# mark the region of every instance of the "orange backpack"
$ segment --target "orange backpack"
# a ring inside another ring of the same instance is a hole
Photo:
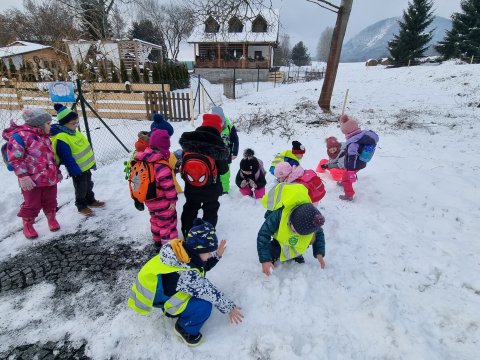
[[[133,160],[129,163],[131,164],[129,179],[128,178],[131,197],[141,203],[156,198],[156,186],[155,169],[154,167],[156,163],[161,163],[167,165],[169,165],[167,161],[162,160],[155,163],[138,160]]]
[[[311,170],[305,170],[304,174],[295,181],[302,184],[308,189],[308,194],[311,199],[314,204],[319,201],[325,196],[326,192],[324,185],[320,177],[316,173],[315,171]]]

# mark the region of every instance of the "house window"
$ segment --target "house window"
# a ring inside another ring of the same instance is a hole
[[[254,55],[255,60],[260,61],[261,61],[265,60],[262,54],[262,51],[256,51],[255,50]]]
[[[220,26],[217,21],[210,16],[205,22],[205,33],[218,33]]]
[[[241,21],[236,17],[233,17],[229,22],[229,27],[228,29],[229,33],[241,33],[243,30],[243,25]]]
[[[267,23],[263,17],[259,15],[253,22],[252,25],[252,32],[267,32]]]

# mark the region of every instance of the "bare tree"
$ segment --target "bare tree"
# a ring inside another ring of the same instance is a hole
[[[191,8],[184,3],[159,4],[156,0],[143,0],[137,2],[138,20],[147,19],[159,28],[163,36],[169,57],[175,61],[178,57],[181,41],[186,39],[191,33],[195,24],[195,20],[194,13]]]
[[[126,22],[122,15],[122,12],[120,8],[117,4],[115,4],[112,11],[111,20],[112,35],[116,38],[119,39],[124,38],[126,35]]]
[[[333,33],[333,27],[326,27],[321,34],[317,45],[316,54],[317,59],[320,61],[326,62],[327,60],[330,49],[331,42]]]

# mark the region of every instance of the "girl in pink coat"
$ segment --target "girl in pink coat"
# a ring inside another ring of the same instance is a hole
[[[51,231],[59,230],[60,226],[56,219],[57,203],[57,184],[62,178],[61,173],[56,163],[49,136],[52,117],[47,112],[41,109],[24,109],[22,114],[25,124],[17,125],[12,121],[10,127],[4,130],[2,136],[7,142],[7,156],[19,183],[24,200],[17,215],[23,219],[23,233],[27,239],[37,238],[38,234],[33,225],[41,209],[44,211]]]
[[[155,163],[156,191],[156,198],[145,202],[150,214],[151,231],[154,243],[160,247],[165,244],[169,243],[170,240],[178,238],[176,205],[177,199],[177,194],[172,175],[172,171],[168,164],[170,153],[170,138],[167,131],[162,129],[157,129],[152,132],[149,141],[149,146],[142,152],[137,153],[134,160],[138,160]]]

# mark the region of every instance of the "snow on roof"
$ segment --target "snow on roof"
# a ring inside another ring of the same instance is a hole
[[[4,47],[0,48],[0,58],[18,55],[35,51],[51,48],[52,47],[44,45],[23,41],[16,41]]]
[[[239,42],[262,43],[269,43],[276,42],[278,38],[279,20],[279,9],[267,9],[254,14],[250,14],[246,16],[249,18],[244,20],[240,19],[243,25],[243,31],[238,33],[228,33],[228,23],[229,19],[223,23],[213,17],[220,25],[220,30],[216,33],[205,33],[205,22],[209,17],[205,18],[203,22],[196,26],[187,41],[190,43],[226,42]],[[267,22],[267,32],[252,32],[252,23],[260,16]]]

